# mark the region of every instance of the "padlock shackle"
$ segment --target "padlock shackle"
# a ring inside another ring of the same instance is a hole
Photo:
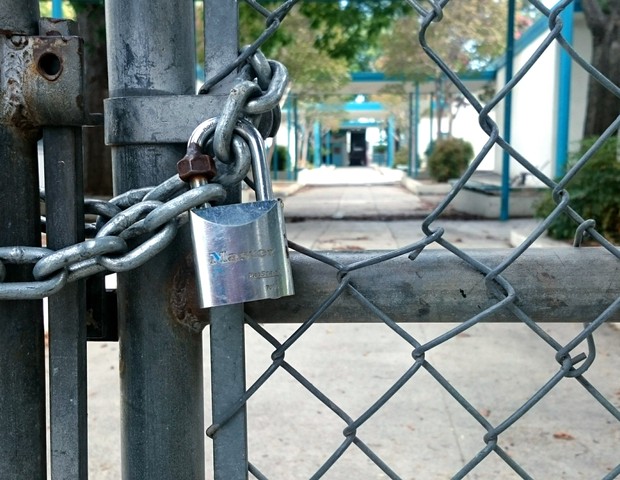
[[[251,164],[257,201],[273,200],[273,192],[265,152],[264,140],[256,127],[249,121],[245,119],[239,119],[234,129],[234,133],[243,139],[249,148],[251,156]],[[204,148],[209,139],[213,137],[219,118],[220,117],[213,117],[201,123],[192,133],[188,141],[188,146],[194,143]]]
[[[273,200],[273,195],[272,186],[266,159],[264,141],[258,129],[250,122],[241,118],[233,131],[243,139],[250,149],[252,170],[256,196],[258,201]]]

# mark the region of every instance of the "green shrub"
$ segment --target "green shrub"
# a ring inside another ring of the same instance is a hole
[[[612,240],[620,241],[620,162],[617,157],[616,140],[615,136],[606,141],[567,185],[566,189],[569,194],[569,205],[585,219],[595,219],[597,231]],[[548,230],[550,237],[558,239],[572,239],[578,225],[565,214],[561,214],[551,225]],[[556,206],[550,190],[538,205],[536,211],[536,217],[546,218]],[[595,142],[596,138],[589,138],[582,141],[579,151],[572,155],[569,161],[569,168],[573,166],[578,160]]]
[[[427,146],[427,147],[424,152],[425,157],[428,159],[434,150],[436,142],[435,140],[431,140]]]
[[[277,149],[272,158],[272,170],[275,165],[275,161],[276,153],[277,151],[277,170],[282,171],[286,170],[288,157],[289,155],[287,147],[283,145],[277,145],[276,147]]]
[[[409,161],[409,150],[406,148],[400,148],[395,154],[394,162],[394,166],[407,166]]]
[[[373,153],[380,154],[382,154],[387,153],[388,147],[386,144],[378,144],[373,147]]]
[[[428,168],[430,177],[439,182],[444,182],[450,179],[459,177],[466,169],[474,154],[472,145],[463,139],[455,138],[437,140],[434,145],[431,153],[428,158]]]

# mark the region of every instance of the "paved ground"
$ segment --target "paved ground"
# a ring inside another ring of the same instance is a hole
[[[414,195],[399,184],[385,185],[373,185],[341,186],[306,186],[291,196],[285,198],[285,210],[287,217],[292,219],[355,220],[364,220],[373,219],[377,220],[394,219],[420,218],[425,216],[435,207],[435,202],[428,199],[424,199]]]
[[[421,220],[440,199],[436,196],[418,197],[401,187],[396,178],[385,179],[385,173],[365,169],[343,170],[310,179],[313,186],[277,185],[278,193],[284,197],[288,236],[293,241],[317,250],[391,249],[421,239]],[[362,439],[404,479],[448,479],[483,448],[484,429],[423,369],[357,432]],[[574,380],[566,379],[501,438],[500,445],[536,479],[600,479],[620,463],[620,423],[605,410]],[[523,325],[484,325],[480,325],[431,351],[426,358],[490,422],[497,426],[558,371],[553,350]],[[378,399],[411,365],[411,347],[383,325],[314,325],[287,354],[287,359],[354,419]],[[270,479],[307,479],[343,440],[344,423],[289,376],[280,372],[253,397],[249,405],[250,460]],[[89,369],[90,479],[97,480],[120,479],[118,367],[118,344],[93,344],[89,344]],[[440,220],[448,239],[464,248],[506,248],[530,231],[538,222],[528,219],[508,222]],[[620,406],[620,331],[605,325],[597,336],[597,359],[587,376],[615,406]],[[341,480],[388,478],[353,446],[324,478]],[[269,363],[271,350],[264,340],[249,330],[247,334],[248,382],[255,380]],[[479,479],[511,479],[519,477],[493,454],[466,478]],[[420,324],[403,326],[420,342],[427,342],[453,326],[444,324]],[[563,343],[580,331],[578,324],[544,326]],[[297,325],[268,326],[274,336],[282,341],[292,334]],[[206,422],[210,421],[209,389],[205,393]],[[210,442],[206,441],[206,455],[210,473]],[[206,330],[204,356],[209,359]],[[346,179],[357,186],[343,186]],[[209,385],[207,361],[205,385]]]
[[[404,186],[402,172],[378,168],[356,167],[336,169],[324,167],[299,176],[304,185],[278,182],[273,186],[277,195],[283,198],[285,215],[287,219],[287,234],[291,240],[313,249],[322,250],[357,250],[390,249],[401,247],[418,240],[424,236],[421,229],[422,222],[446,196],[430,188],[421,188],[432,193],[414,194]],[[535,219],[516,219],[508,221],[464,219],[448,207],[443,215],[433,223],[433,227],[442,227],[446,230],[445,238],[462,248],[507,248],[520,243],[540,222]],[[562,248],[569,244],[545,238],[537,242],[536,246],[551,246]],[[447,192],[448,185],[442,188]]]

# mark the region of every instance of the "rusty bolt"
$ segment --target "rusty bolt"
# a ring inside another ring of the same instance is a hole
[[[215,177],[216,173],[215,161],[210,155],[202,153],[199,144],[193,143],[188,146],[186,155],[177,163],[177,170],[180,177],[183,181],[188,181],[193,177],[205,177],[209,182]]]

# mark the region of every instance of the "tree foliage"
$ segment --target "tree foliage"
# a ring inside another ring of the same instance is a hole
[[[353,70],[367,70],[376,52],[379,37],[385,30],[389,28],[395,18],[402,16],[407,10],[404,2],[395,2],[391,0],[359,0],[346,2],[302,2],[301,11],[310,21],[311,28],[318,33],[314,42],[316,47],[326,52],[330,57],[345,60]]]
[[[569,205],[579,213],[584,219],[595,219],[597,230],[611,240],[620,241],[620,163],[617,159],[617,137],[612,137],[606,141],[567,185],[570,198]],[[562,214],[550,225],[548,232],[551,237],[561,239],[568,239],[572,238],[578,225],[566,215]],[[546,196],[538,206],[536,213],[537,217],[546,218],[558,204],[552,199],[551,192],[547,192]],[[575,153],[568,164],[571,168],[592,146],[598,137],[590,137],[582,142],[580,149]]]
[[[506,1],[471,0],[467,2],[449,3],[444,9],[444,15],[441,21],[432,23],[426,31],[425,38],[431,49],[435,51],[452,70],[458,73],[481,70],[504,51],[506,34]],[[423,18],[412,13],[395,20],[391,28],[383,33],[380,39],[380,43],[383,54],[377,61],[377,66],[390,74],[402,77],[409,80],[423,80],[440,76],[440,69],[428,56],[419,44],[418,33],[421,29]]]
[[[451,2],[444,9],[443,20],[430,24],[423,37],[430,47],[456,74],[482,70],[504,51],[506,34],[506,1],[471,0],[467,2]],[[447,112],[450,121],[454,114],[451,108],[459,103],[460,96],[436,64],[421,47],[418,36],[424,19],[412,12],[395,20],[391,27],[384,32],[379,39],[382,55],[376,60],[376,67],[390,75],[414,82],[432,79],[435,83],[438,130],[441,131],[441,122]]]
[[[347,62],[341,58],[333,57],[327,52],[317,47],[314,41],[315,37],[322,33],[311,27],[311,21],[298,9],[293,9],[286,18],[281,28],[283,37],[294,37],[294,41],[282,41],[274,54],[278,61],[282,62],[289,70],[293,84],[293,89],[300,98],[311,98],[315,100],[323,100],[325,96],[337,91],[350,80]]]
[[[300,135],[297,163],[300,167],[304,166],[308,146],[315,121],[319,121],[322,125],[336,128],[341,119],[341,112],[334,101],[333,94],[350,81],[348,63],[345,59],[330,55],[326,50],[319,48],[316,39],[326,33],[318,27],[312,27],[312,21],[305,15],[300,7],[295,7],[288,14],[277,32],[261,48],[264,54],[283,63],[289,71],[291,92],[295,94],[301,114],[299,118],[302,127],[297,131]],[[240,8],[240,36],[242,45],[251,43],[265,30],[264,18],[245,4],[245,8]],[[269,8],[275,5],[264,4]]]

